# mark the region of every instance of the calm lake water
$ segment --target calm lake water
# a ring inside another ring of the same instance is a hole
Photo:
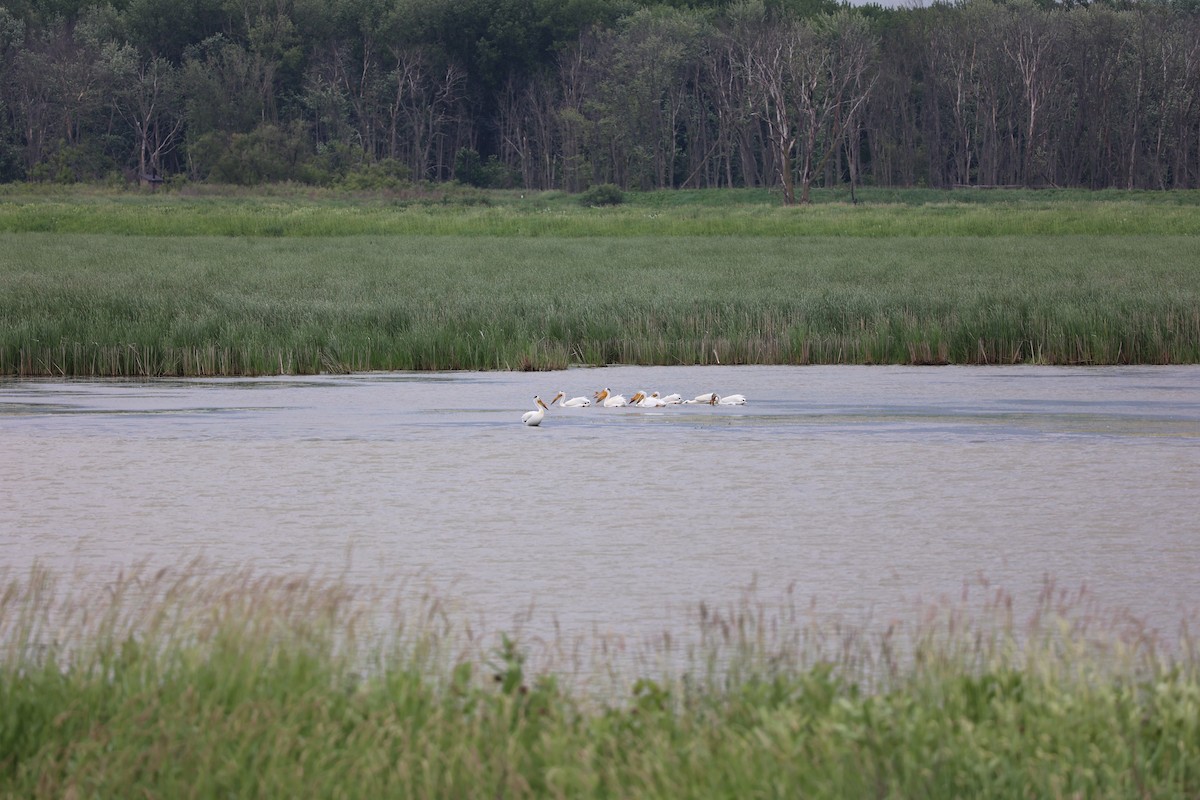
[[[652,634],[680,620],[700,602],[729,603],[753,583],[759,595],[792,593],[836,615],[890,616],[982,577],[1031,603],[1048,575],[1062,587],[1085,587],[1105,606],[1127,608],[1167,633],[1200,603],[1200,368],[619,367],[547,373],[373,374],[303,378],[125,381],[0,381],[0,565],[21,575],[36,561],[64,571],[83,565],[98,575],[138,562],[174,565],[200,555],[216,565],[251,565],[274,572],[346,569],[353,578],[376,583],[419,574],[502,628],[531,608],[570,631]],[[682,406],[663,409],[553,409],[539,429],[519,424],[534,395],[587,394],[606,386],[617,392],[744,393],[745,407]]]

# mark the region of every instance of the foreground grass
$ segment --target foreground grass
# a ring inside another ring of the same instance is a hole
[[[809,209],[781,209],[766,192],[662,192],[636,195],[616,209],[586,209],[562,193],[379,197],[311,196],[294,191],[251,195],[155,195],[0,191],[0,374],[117,376],[270,374],[402,369],[558,369],[573,364],[1045,363],[1050,364],[1200,363],[1200,262],[1194,245],[1200,228],[1200,193],[877,192],[855,207],[831,192]]]
[[[97,592],[55,583],[45,572],[7,581],[0,595],[0,797],[68,797],[706,797],[1194,797],[1200,790],[1200,681],[1193,642],[1180,642],[1170,657],[1150,635],[1131,622],[1097,616],[1061,593],[1047,592],[1028,624],[1014,623],[1011,600],[997,592],[972,616],[959,606],[934,608],[914,622],[874,633],[824,625],[783,606],[776,612],[748,602],[723,613],[702,610],[694,635],[676,631],[675,667],[631,676],[607,661],[618,680],[614,693],[582,690],[579,670],[533,669],[523,642],[462,634],[439,603],[380,605],[380,595],[331,580],[208,573],[196,568],[127,576]],[[607,657],[599,650],[592,668],[604,671]]]

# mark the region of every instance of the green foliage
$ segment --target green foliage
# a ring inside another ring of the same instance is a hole
[[[30,798],[75,796],[468,797],[1050,797],[1055,796],[1189,798],[1200,792],[1200,680],[1195,642],[1186,638],[1166,646],[1074,611],[1038,612],[1017,631],[997,610],[924,609],[918,621],[893,621],[899,635],[852,629],[822,647],[829,630],[804,613],[733,610],[726,621],[773,633],[770,638],[704,646],[659,678],[618,678],[611,690],[585,689],[586,674],[561,674],[533,665],[527,646],[507,634],[462,636],[462,623],[410,599],[319,578],[215,573],[202,565],[107,581],[108,593],[75,595],[41,573],[0,586],[0,796]],[[592,670],[624,676],[621,666],[596,653]],[[702,629],[671,631],[675,641],[712,641]],[[760,665],[729,672],[721,664]],[[888,672],[866,676],[864,663]]]
[[[1193,188],[1200,179],[1200,156],[1195,139],[1200,107],[1188,99],[1196,74],[1189,47],[1200,35],[1194,0],[1164,0],[1144,7],[1126,2],[935,3],[928,7],[843,6],[832,0],[193,0],[14,0],[0,7],[0,180],[95,181],[138,167],[148,149],[165,175],[187,173],[191,180],[275,180],[279,174],[314,185],[333,185],[360,166],[313,161],[288,168],[258,152],[245,164],[217,164],[236,136],[271,127],[300,134],[309,150],[332,143],[361,151],[361,165],[388,158],[404,161],[417,179],[458,180],[476,187],[577,190],[602,181],[628,188],[772,186],[802,168],[802,186],[856,183],[950,187],[961,185]],[[749,67],[753,54],[770,50],[765,40],[798,18],[820,29],[832,18],[870,23],[860,59],[849,46],[817,59],[810,40],[792,54],[791,66],[824,64],[805,81],[784,82],[770,109],[805,108],[826,121],[800,136],[801,118],[783,119],[782,138],[764,136],[767,70]],[[58,140],[109,165],[62,165]],[[478,161],[455,164],[461,144],[470,143]],[[858,76],[831,96],[822,93],[853,73]],[[1015,54],[1019,46],[1036,47],[1038,60]],[[109,58],[114,50],[128,51],[121,69]],[[1028,75],[1011,67],[1013,57],[1027,65]],[[816,94],[802,101],[801,86]]]
[[[35,165],[28,174],[31,181],[64,184],[71,184],[79,182],[98,182],[116,169],[115,163],[102,152],[90,145],[70,146],[60,142],[58,148],[45,160]]]
[[[260,53],[255,53],[239,42],[217,33],[186,48],[180,85],[186,113],[189,137],[195,139],[212,132],[227,134],[252,132],[256,127],[272,125],[270,102],[274,66]],[[292,123],[293,129],[305,127],[303,121],[298,119]]]
[[[434,46],[451,61],[462,65],[475,80],[479,97],[488,104],[494,103],[504,81],[511,75],[527,77],[553,67],[558,49],[577,40],[586,25],[614,22],[628,3],[596,0],[457,0],[453,2],[425,2],[408,7],[405,20],[407,37]]]
[[[407,166],[400,162],[392,159],[386,159],[381,161],[363,165],[345,174],[338,183],[343,188],[354,191],[373,190],[401,190],[411,184],[411,173]]]
[[[581,194],[579,198],[579,204],[588,207],[611,206],[619,205],[625,202],[625,195],[620,188],[612,184],[601,184],[592,187]]]
[[[179,63],[188,48],[224,30],[232,16],[226,13],[222,0],[189,0],[182,2],[175,0],[128,0],[123,5],[123,16],[132,38],[143,51]]]
[[[23,180],[26,176],[23,162],[19,148],[9,142],[0,139],[0,184],[10,182]]]
[[[510,169],[505,166],[494,156],[490,156],[486,161],[482,160],[478,152],[470,148],[462,148],[456,153],[454,172],[456,179],[465,184],[481,188],[511,188],[515,182],[515,178]]]
[[[813,18],[826,14],[835,13],[839,8],[839,4],[834,0],[765,0],[765,4],[772,14],[802,19]]]
[[[220,153],[208,174],[209,179],[219,182],[240,185],[250,185],[291,180],[313,182],[311,173],[305,170],[310,155],[307,141],[299,127],[287,130],[268,124],[259,127],[247,134],[234,134],[229,138],[227,147]]]

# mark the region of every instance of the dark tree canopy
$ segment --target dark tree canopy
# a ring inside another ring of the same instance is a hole
[[[41,0],[10,0],[0,8],[0,181],[123,181],[141,176],[239,182],[286,180],[319,183],[457,179],[480,185],[581,190],[605,183],[625,188],[775,186],[802,203],[810,187],[850,184],[955,186],[986,185],[1171,188],[1200,186],[1200,0],[960,0],[921,8],[847,7],[828,0]]]

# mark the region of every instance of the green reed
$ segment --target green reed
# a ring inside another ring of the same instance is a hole
[[[388,195],[359,196],[299,187],[281,187],[253,194],[199,188],[149,195],[135,193],[0,187],[0,232],[97,233],[160,236],[228,236],[301,237],[402,235],[551,237],[636,236],[846,236],[850,237],[1068,235],[1200,235],[1200,192],[1147,192],[862,190],[859,204],[851,204],[848,191],[819,190],[812,206],[784,208],[771,193],[760,190],[724,190],[629,193],[625,204],[603,208],[581,208],[577,197],[559,192],[525,193],[425,187]]]
[[[1196,264],[1189,241],[1200,218],[1197,193],[961,192],[864,192],[865,204],[851,207],[838,192],[824,192],[810,209],[781,209],[767,192],[661,192],[631,195],[625,207],[586,210],[562,193],[450,192],[367,198],[284,189],[266,193],[152,195],[10,190],[0,198],[0,230],[7,230],[0,274],[0,375],[195,375],[318,372],[375,369],[543,369],[575,363],[1189,363],[1197,361]]]
[[[721,609],[701,606],[689,626],[638,646],[535,640],[463,626],[453,604],[413,585],[391,592],[330,578],[220,572],[195,564],[180,569],[137,570],[111,580],[83,574],[64,581],[42,570],[4,579],[0,591],[0,797],[27,798],[75,796],[536,797],[972,796],[1194,797],[1200,790],[1200,685],[1194,641],[1163,642],[1136,621],[1103,611],[1079,594],[1047,588],[1041,598],[1014,598],[982,586],[977,597],[920,608],[884,627],[853,624],[798,608],[789,597],[770,603],[750,597]]]
[[[0,375],[221,375],[439,369],[560,369],[570,364],[1081,363],[1197,363],[1200,359],[1200,270],[1191,236],[899,237],[637,237],[543,238],[444,236],[260,237],[163,237],[0,233]]]

